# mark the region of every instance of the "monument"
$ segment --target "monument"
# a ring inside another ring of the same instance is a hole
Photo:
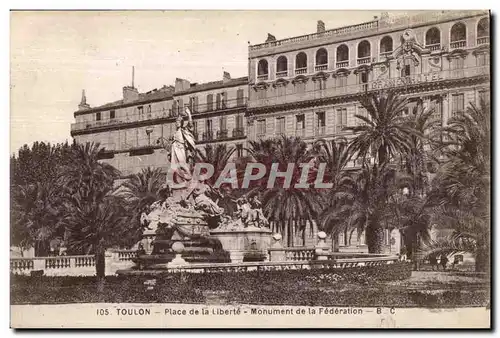
[[[119,274],[133,273],[138,270],[159,271],[188,264],[205,263],[223,263],[249,261],[262,261],[267,259],[267,253],[271,240],[271,231],[268,227],[268,222],[263,214],[257,195],[248,200],[245,196],[236,201],[238,211],[231,217],[209,195],[214,189],[205,182],[192,175],[196,150],[192,130],[192,120],[191,113],[187,107],[184,114],[178,117],[176,123],[177,128],[170,145],[170,171],[166,183],[159,192],[160,200],[156,201],[141,216],[141,223],[145,228],[133,269],[118,271]]]

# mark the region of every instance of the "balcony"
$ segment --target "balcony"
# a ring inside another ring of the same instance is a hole
[[[366,64],[370,63],[371,59],[371,56],[369,56],[367,57],[358,58],[357,60],[357,64],[359,65]]]
[[[336,68],[347,68],[349,65],[349,61],[347,60],[345,61],[340,61],[336,63]]]
[[[455,41],[450,43],[450,49],[465,48],[467,43],[466,40],[461,40],[459,41]]]
[[[298,75],[307,73],[307,67],[302,67],[304,68],[299,68],[295,69],[295,75]]]
[[[268,74],[261,74],[263,75],[258,75],[257,78],[258,81],[264,81],[268,80],[269,76]]]
[[[115,118],[96,121],[89,121],[79,122],[71,124],[71,132],[87,130],[104,129],[111,127],[137,123],[147,123],[150,121],[170,119],[175,119],[180,111],[180,107],[178,110],[173,109],[163,110],[155,110],[150,113],[129,115]],[[203,104],[197,105],[192,109],[193,115],[197,115],[211,112],[231,109],[244,108],[247,103],[247,97],[241,97],[236,99],[220,101],[218,106],[216,102],[212,102],[212,104]]]
[[[326,133],[326,127],[324,126],[320,126],[315,128],[315,136],[324,136]]]
[[[244,128],[234,128],[232,132],[232,137],[235,138],[244,137],[245,135]]]
[[[315,67],[315,71],[326,71],[328,68],[328,64],[323,64],[325,65],[316,65]]]
[[[436,72],[420,74],[416,74],[406,77],[399,77],[382,80],[371,81],[366,83],[343,86],[330,87],[320,90],[309,90],[305,92],[284,96],[275,95],[271,96],[269,92],[266,98],[255,99],[248,102],[248,108],[270,107],[298,102],[332,98],[347,95],[353,95],[377,90],[413,86],[426,83],[429,84],[446,80],[471,78],[481,76],[487,76],[491,73],[489,66],[478,66],[476,67],[470,67],[457,70],[447,70]]]
[[[210,141],[214,140],[214,139],[213,131],[209,130],[211,131],[206,131],[202,133],[202,141]]]
[[[380,54],[380,58],[383,59],[390,57],[392,55],[393,51],[388,51],[384,52],[381,52]]]
[[[280,78],[287,77],[288,75],[288,71],[286,70],[284,71],[276,72],[276,78]]]
[[[484,36],[486,37],[478,37],[477,40],[477,45],[487,44],[491,43],[490,42],[489,36]]]
[[[439,43],[434,43],[436,44],[432,44],[426,45],[427,50],[428,48],[432,53],[432,51],[436,51],[441,49],[441,44]]]
[[[227,139],[228,137],[228,131],[227,129],[224,129],[217,131],[217,139],[220,140]]]

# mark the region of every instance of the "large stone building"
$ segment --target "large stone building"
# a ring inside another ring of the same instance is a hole
[[[157,141],[165,139],[173,134],[176,111],[189,104],[193,111],[199,145],[211,142],[231,143],[239,148],[234,156],[242,156],[246,141],[285,135],[297,135],[310,142],[320,137],[330,139],[339,136],[350,137],[342,128],[360,123],[353,115],[365,113],[359,102],[360,97],[371,91],[387,88],[393,88],[408,96],[412,102],[406,113],[419,101],[435,108],[434,118],[444,125],[451,116],[465,109],[469,103],[476,103],[490,92],[490,64],[489,11],[415,11],[402,16],[395,16],[385,13],[369,22],[327,30],[323,21],[318,21],[316,33],[278,40],[270,34],[264,43],[249,46],[249,76],[232,80],[226,72],[221,81],[203,84],[191,83],[187,80],[177,79],[174,87],[168,86],[146,93],[138,93],[134,86],[123,88],[123,99],[93,109],[87,105],[84,97],[75,115],[76,123],[72,125],[71,134],[78,142],[99,141],[107,150],[106,160],[127,175],[147,166],[168,166],[166,157]],[[342,234],[341,244],[363,245],[362,236]],[[391,234],[387,233],[386,244],[391,247]]]

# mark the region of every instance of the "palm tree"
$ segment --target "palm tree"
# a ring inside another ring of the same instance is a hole
[[[472,104],[463,112],[450,119],[448,126],[442,129],[446,138],[446,147],[442,150],[445,157],[444,162],[433,181],[433,185],[430,196],[440,208],[436,214],[436,219],[450,224],[455,231],[454,235],[444,242],[426,248],[427,252],[438,253],[440,245],[444,253],[471,251],[470,243],[474,243],[473,252],[476,256],[476,270],[485,271],[489,266],[490,236],[490,221],[489,198],[491,181],[490,162],[491,131],[490,126],[490,104],[482,101],[479,107]]]
[[[230,161],[236,149],[235,147],[229,147],[225,144],[218,144],[216,145],[208,144],[202,148],[198,148],[195,157],[195,163],[204,163],[211,164],[214,168],[214,174],[205,182],[212,188],[209,193],[211,197],[217,200],[219,205],[225,209],[228,214],[232,214],[236,209],[235,204],[233,201],[238,192],[238,190],[227,184],[222,184],[219,188],[214,188],[219,177]]]
[[[366,95],[359,101],[368,113],[368,117],[361,115],[355,115],[355,117],[361,120],[364,124],[352,127],[347,127],[344,129],[352,131],[355,135],[349,146],[349,150],[352,155],[358,157],[365,158],[369,155],[377,162],[379,167],[381,167],[396,155],[409,152],[411,148],[411,143],[409,135],[418,135],[414,128],[406,123],[406,119],[401,114],[408,104],[408,99],[400,97],[393,91],[389,91]]]
[[[389,199],[394,192],[394,187],[397,186],[397,173],[395,169],[385,165],[380,168],[375,164],[373,167],[369,166],[365,166],[358,172],[349,176],[345,176],[336,188],[329,205],[322,213],[321,218],[321,223],[326,231],[336,236],[342,232],[347,233],[355,229],[360,233],[366,230],[366,238],[369,253],[379,253],[382,251],[383,235],[383,229],[388,226],[390,222],[388,219],[389,214],[387,209]]]
[[[11,239],[14,245],[18,246],[23,249],[34,247],[36,256],[47,256],[49,249],[49,241],[55,238],[61,238],[64,232],[60,224],[61,210],[60,206],[61,202],[61,197],[58,189],[52,180],[33,184],[20,185],[12,187],[11,202]]]
[[[110,165],[99,161],[102,149],[98,143],[88,143],[84,144],[75,144],[72,148],[72,161],[62,168],[59,185],[63,190],[65,199],[64,206],[64,217],[62,221],[67,230],[68,250],[84,250],[88,253],[93,252],[96,258],[96,273],[99,278],[104,277],[104,254],[106,247],[123,242],[124,234],[119,229],[127,229],[123,220],[128,218],[125,206],[125,201],[116,196],[110,196],[113,189],[114,182],[119,176],[119,171]]]
[[[253,186],[247,195],[252,196],[258,193],[261,197],[264,213],[270,222],[273,230],[284,233],[288,246],[294,246],[294,233],[302,230],[303,242],[305,242],[305,233],[308,221],[311,226],[316,222],[319,211],[318,193],[310,188],[296,188],[294,184],[299,182],[301,174],[299,164],[311,162],[312,156],[307,149],[307,145],[300,138],[283,136],[277,139],[253,142],[250,143],[251,147],[250,152],[256,161],[265,165],[267,174]],[[272,163],[278,163],[279,171],[285,172],[289,163],[295,164],[292,176],[290,188],[284,188],[284,179],[277,178],[273,187],[267,188],[268,181]]]
[[[127,203],[128,210],[131,217],[130,222],[136,227],[138,234],[142,231],[140,220],[142,213],[152,204],[161,198],[160,191],[165,187],[166,181],[166,177],[161,168],[154,168],[148,167],[143,169],[138,173],[133,175],[120,185],[114,194],[123,197]]]
[[[323,139],[318,140],[313,144],[312,153],[318,163],[326,163],[326,169],[324,175],[324,181],[333,183],[333,187],[322,192],[322,199],[325,206],[321,214],[319,226],[321,229],[326,230],[331,234],[333,250],[336,251],[338,247],[338,234],[332,231],[328,231],[335,227],[333,222],[339,221],[329,217],[339,205],[335,203],[335,195],[345,181],[350,179],[349,173],[344,169],[350,160],[351,156],[348,150],[348,142],[343,138],[339,138],[333,140],[327,141]]]
[[[102,194],[104,192],[97,192],[95,197],[90,201],[78,192],[70,196],[68,202],[69,206],[67,215],[62,221],[66,228],[67,244],[69,250],[82,252],[85,254],[94,254],[96,263],[96,274],[99,279],[105,277],[105,252],[108,248],[119,245],[129,245],[134,244],[135,238],[131,236],[134,232],[127,213],[126,202],[123,198],[115,196]]]

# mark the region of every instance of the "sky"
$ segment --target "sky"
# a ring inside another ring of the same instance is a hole
[[[10,152],[14,153],[25,144],[31,144],[35,141],[56,142],[71,141],[70,126],[74,121],[73,113],[80,102],[82,89],[86,91],[87,101],[92,107],[122,99],[122,87],[131,83],[131,68],[135,66],[135,85],[141,93],[166,85],[173,85],[176,77],[187,79],[194,83],[221,80],[223,71],[229,72],[232,77],[246,76],[248,72],[248,43],[254,44],[263,43],[269,32],[279,39],[316,32],[317,19],[324,21],[327,29],[369,21],[376,15],[380,15],[380,11],[323,11],[107,11],[11,12],[10,55],[10,108]]]

